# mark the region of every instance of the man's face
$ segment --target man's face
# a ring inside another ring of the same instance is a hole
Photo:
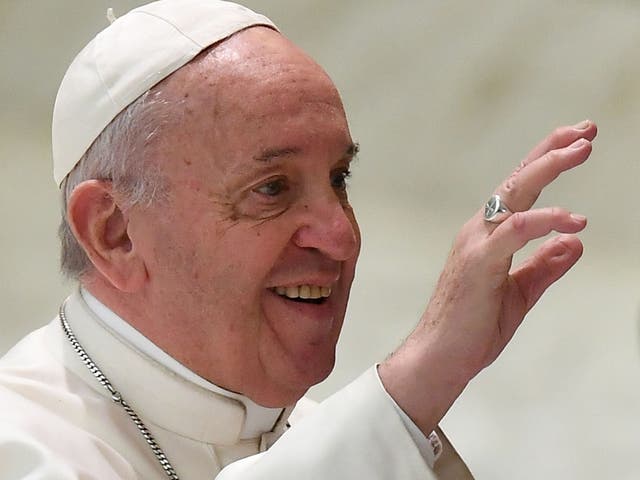
[[[324,379],[333,368],[336,343],[341,329],[360,246],[359,230],[344,187],[350,162],[356,153],[339,96],[325,72],[278,33],[266,28],[254,28],[241,32],[170,77],[160,86],[164,96],[177,104],[178,117],[171,119],[154,150],[158,163],[169,179],[169,202],[131,212],[130,234],[145,256],[148,274],[148,302],[154,325],[148,335],[166,351],[200,375],[223,387],[246,394],[262,405],[280,406],[294,402],[312,385]]]

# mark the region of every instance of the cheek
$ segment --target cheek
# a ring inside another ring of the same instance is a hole
[[[255,296],[260,295],[265,287],[266,278],[276,262],[279,254],[278,241],[273,235],[258,228],[243,229],[238,225],[227,229],[222,235],[210,235],[203,233],[192,235],[179,252],[173,252],[175,256],[171,268],[183,271],[183,275],[192,288],[208,294],[221,304],[235,303],[239,309],[238,300],[247,308],[251,305],[255,306]]]
[[[282,219],[259,222],[232,221],[211,209],[206,209],[199,205],[192,205],[191,208],[181,208],[181,214],[176,214],[176,208],[149,213],[138,222],[150,278],[166,287],[176,289],[189,296],[198,296],[198,302],[208,302],[229,303],[232,298],[236,303],[240,297],[246,299],[262,292],[269,274],[277,264],[291,237],[291,223]]]
[[[148,225],[144,245],[148,274],[151,280],[166,284],[172,284],[174,288],[180,289],[188,283],[190,288],[200,280],[204,280],[207,272],[215,259],[211,257],[217,251],[215,247],[216,239],[202,228],[184,218],[177,218],[169,214],[158,217],[145,219]]]

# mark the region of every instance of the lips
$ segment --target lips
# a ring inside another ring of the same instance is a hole
[[[305,286],[311,287],[310,283],[293,286],[267,288],[269,294],[265,296],[265,301],[264,305],[267,322],[278,332],[279,336],[293,336],[297,338],[296,343],[303,337],[303,344],[317,344],[324,341],[332,333],[335,317],[335,307],[333,299],[334,295],[323,297],[320,285],[320,296],[315,298],[302,298],[307,292]],[[291,296],[287,296],[288,289]],[[330,288],[328,293],[332,293]]]

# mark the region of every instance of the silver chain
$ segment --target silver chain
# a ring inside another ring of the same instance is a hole
[[[151,433],[137,414],[128,404],[123,398],[121,394],[114,388],[108,379],[93,361],[78,341],[73,332],[66,318],[64,311],[64,303],[60,306],[59,315],[62,327],[66,335],[72,346],[84,364],[99,382],[111,395],[112,400],[117,404],[121,405],[136,426],[154,454],[168,477],[172,480],[180,480],[171,464]]]

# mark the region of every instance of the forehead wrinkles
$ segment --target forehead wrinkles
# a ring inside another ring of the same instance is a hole
[[[341,100],[332,82],[323,70],[311,59],[278,33],[269,29],[253,28],[239,33],[204,52],[167,79],[166,91],[179,105],[175,117],[174,138],[189,143],[193,148],[199,143],[212,153],[226,150],[224,157],[215,159],[219,167],[235,163],[234,150],[224,149],[224,145],[231,147],[230,136],[237,140],[252,129],[254,134],[270,127],[274,122],[263,121],[280,113],[293,116],[306,109],[311,112],[328,111],[339,120],[344,117]],[[261,149],[271,145],[259,145]],[[313,131],[313,125],[308,125],[309,129]]]
[[[278,54],[249,59],[245,62],[233,64],[230,68],[217,68],[222,73],[217,76],[212,85],[217,91],[213,92],[216,114],[242,115],[243,120],[261,120],[266,116],[282,112],[297,113],[313,104],[335,108],[341,106],[340,99],[331,82],[324,73],[312,64],[287,61]]]
[[[332,82],[320,66],[301,50],[276,31],[263,27],[253,27],[240,32],[206,51],[190,63],[191,74],[187,80],[193,90],[202,90],[204,95],[212,101],[219,114],[224,106],[227,113],[237,112],[238,108],[255,113],[254,104],[257,100],[286,95],[294,101],[301,101],[313,94],[319,94],[328,97],[307,100],[337,104],[341,104]]]

